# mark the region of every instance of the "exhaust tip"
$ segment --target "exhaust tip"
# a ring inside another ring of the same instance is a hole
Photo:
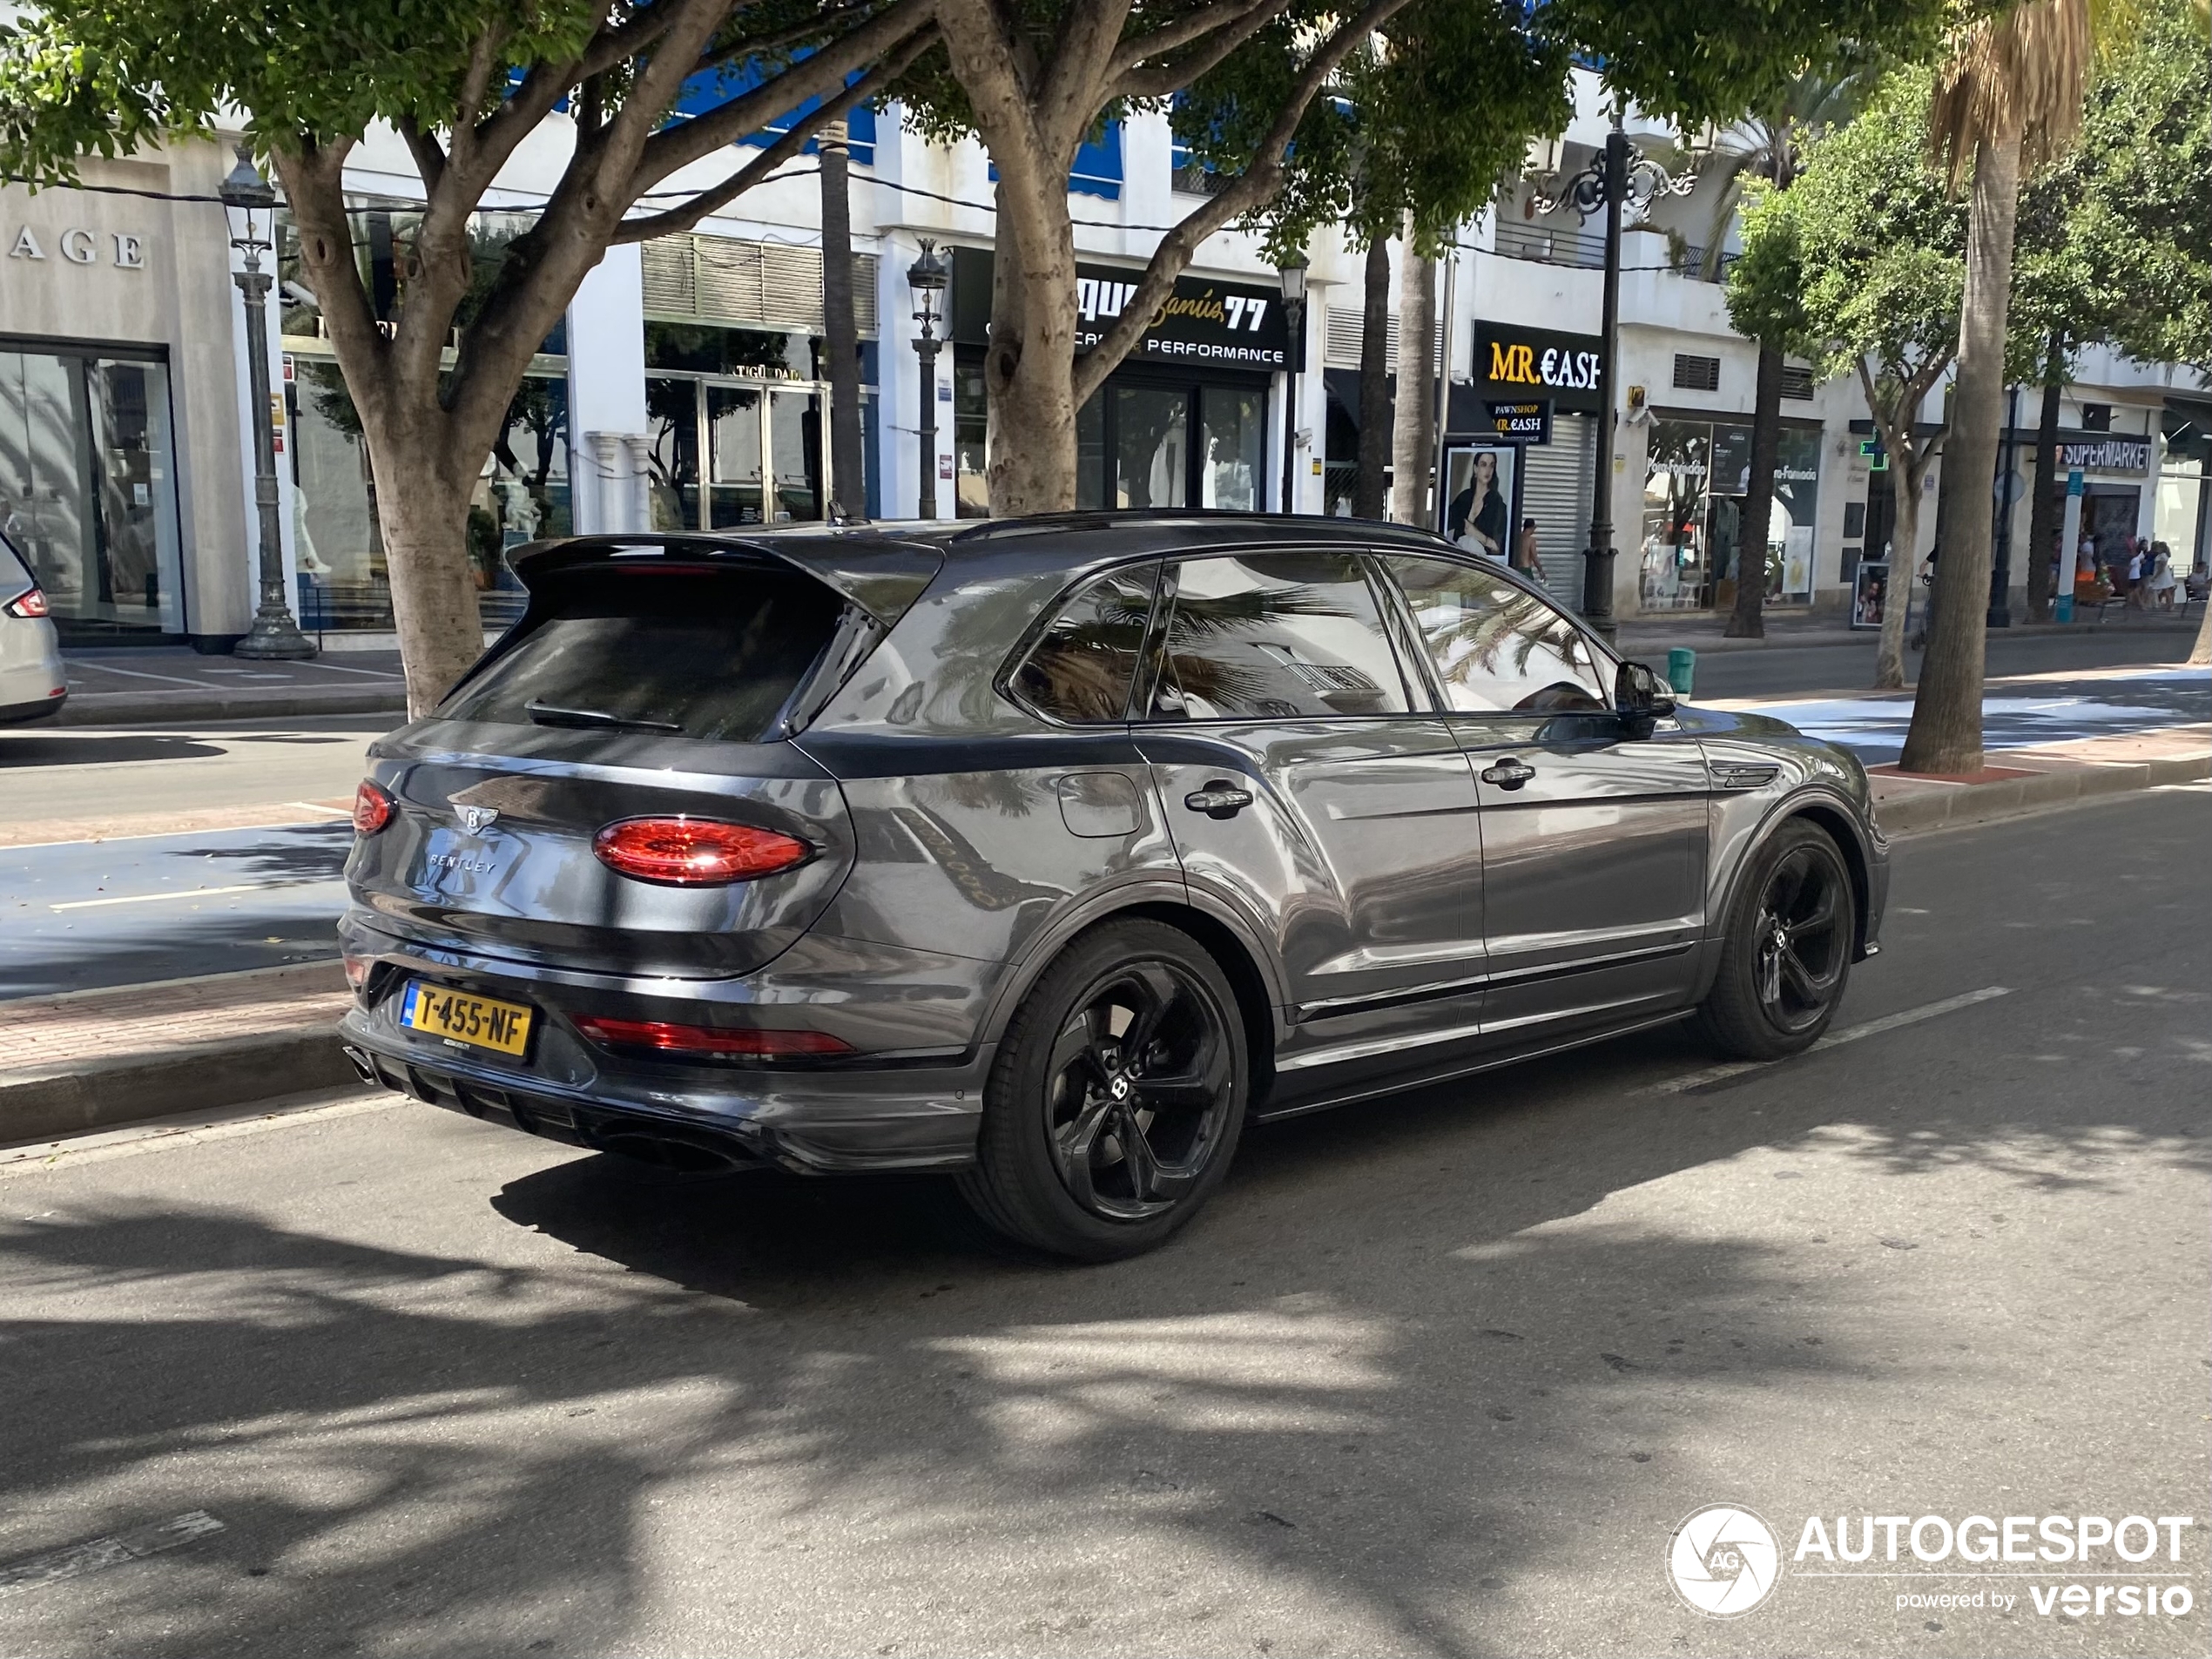
[[[595,1143],[601,1151],[676,1176],[717,1176],[756,1169],[760,1166],[732,1147],[726,1147],[705,1137],[694,1138],[658,1132],[627,1130],[596,1137]]]

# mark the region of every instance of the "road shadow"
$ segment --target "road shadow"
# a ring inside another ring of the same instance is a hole
[[[220,756],[226,751],[217,744],[177,734],[128,732],[91,733],[64,729],[27,734],[0,730],[0,768],[190,759]]]

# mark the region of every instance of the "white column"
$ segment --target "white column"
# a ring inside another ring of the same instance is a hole
[[[570,461],[575,529],[580,533],[621,533],[650,528],[643,464],[651,443],[645,398],[641,248],[637,244],[611,246],[580,286],[567,314]]]

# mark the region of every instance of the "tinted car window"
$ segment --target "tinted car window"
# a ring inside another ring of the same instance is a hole
[[[1108,573],[1081,586],[1057,614],[1013,676],[1014,689],[1030,706],[1053,718],[1073,723],[1118,722],[1127,718],[1127,704],[1151,606],[1158,566],[1149,564],[1137,569]]]
[[[1356,557],[1339,554],[1258,554],[1182,561],[1154,710],[1155,718],[1322,718],[1404,712],[1410,705],[1372,591]]]
[[[608,715],[646,729],[673,727],[666,735],[738,742],[759,741],[832,637],[844,605],[836,594],[810,577],[779,570],[703,571],[604,567],[547,577],[533,597],[531,616],[540,618],[522,640],[458,689],[440,710],[447,718],[530,725],[530,705],[580,715]],[[545,719],[540,723],[583,725],[583,720]]]
[[[3,536],[0,536],[0,599],[12,598],[37,584],[25,562],[21,559],[10,542]]]
[[[1389,554],[1380,561],[1406,593],[1422,639],[1447,693],[1448,706],[1455,711],[1547,713],[1608,711],[1611,705],[1587,641],[1568,618],[1547,602],[1491,571],[1447,560]]]

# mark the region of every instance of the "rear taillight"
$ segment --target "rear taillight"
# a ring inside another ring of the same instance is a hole
[[[633,1021],[578,1015],[573,1022],[589,1040],[610,1048],[645,1049],[665,1054],[757,1058],[819,1056],[853,1053],[852,1046],[827,1033],[806,1030],[768,1030],[704,1027],[652,1021]]]
[[[35,586],[5,603],[3,609],[8,614],[24,619],[44,618],[50,615],[49,603],[42,590]]]
[[[794,867],[813,855],[811,845],[789,835],[750,826],[680,817],[630,819],[608,825],[595,837],[595,853],[610,868],[638,880],[679,886],[723,885],[757,878]]]
[[[386,826],[394,814],[395,801],[391,794],[373,780],[363,780],[358,788],[353,811],[353,824],[358,834],[373,835]]]
[[[361,992],[368,981],[373,964],[371,959],[342,954],[341,960],[344,974],[350,988],[357,995]]]

